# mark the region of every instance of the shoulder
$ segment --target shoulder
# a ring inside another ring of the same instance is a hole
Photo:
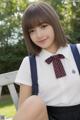
[[[29,56],[25,56],[22,61],[23,62],[28,62],[29,60]]]
[[[26,66],[26,65],[29,66],[30,64],[30,57],[33,61],[34,57],[36,61],[36,56],[30,55],[32,56],[25,56],[22,61],[21,66],[23,65]]]
[[[20,67],[20,69],[29,68],[29,56],[25,56],[22,61]]]

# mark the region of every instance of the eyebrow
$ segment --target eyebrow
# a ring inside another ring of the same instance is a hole
[[[49,24],[45,22],[41,22],[43,23],[39,23],[38,25],[34,25],[33,27],[29,28],[30,29],[28,30],[33,29],[38,26],[41,26],[43,24]]]

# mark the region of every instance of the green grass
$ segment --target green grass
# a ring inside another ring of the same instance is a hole
[[[2,97],[0,100],[0,115],[5,115],[5,117],[11,117],[15,115],[16,111],[15,107],[12,101],[10,96],[5,96],[7,97]]]

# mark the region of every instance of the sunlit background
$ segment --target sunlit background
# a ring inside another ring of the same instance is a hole
[[[29,2],[35,2],[40,0],[29,0]]]

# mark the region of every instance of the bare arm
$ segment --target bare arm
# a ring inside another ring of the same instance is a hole
[[[30,96],[32,95],[32,87],[30,86],[25,85],[21,84],[20,87],[19,102],[18,108],[19,107],[20,107],[23,102]]]

